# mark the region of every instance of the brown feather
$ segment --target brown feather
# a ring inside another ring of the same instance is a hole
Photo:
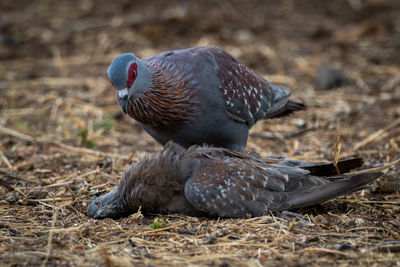
[[[169,128],[180,125],[193,119],[193,115],[197,110],[196,105],[197,101],[190,84],[190,80],[186,78],[186,73],[177,74],[166,64],[162,64],[158,62],[150,62],[148,67],[154,70],[151,76],[152,86],[137,98],[132,98],[128,104],[128,114],[136,120],[149,126],[155,129]]]

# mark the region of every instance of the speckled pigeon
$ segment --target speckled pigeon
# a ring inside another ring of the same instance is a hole
[[[152,157],[148,156],[131,165],[125,172],[118,186],[108,193],[97,198],[89,205],[87,210],[90,217],[99,218],[111,217],[116,218],[134,213],[140,208],[145,213],[179,213],[196,216],[242,217],[263,215],[271,211],[275,211],[291,209],[314,205],[357,190],[365,188],[367,184],[384,174],[380,172],[365,173],[356,175],[337,175],[337,171],[332,163],[313,163],[301,162],[281,157],[271,157],[262,159],[227,149],[204,146],[199,147],[194,146],[186,150],[181,146],[170,141],[157,155]],[[363,164],[362,159],[354,158],[338,162],[339,172],[344,173]]]
[[[122,54],[114,59],[108,69],[108,78],[117,90],[117,95],[123,111],[139,122],[142,127],[157,141],[163,145],[172,140],[187,148],[192,145],[205,143],[244,152],[247,141],[249,129],[259,120],[265,118],[273,118],[287,115],[295,111],[306,109],[303,104],[288,100],[290,92],[287,88],[270,83],[261,76],[238,61],[229,54],[218,48],[212,47],[196,47],[182,50],[167,51],[152,57],[140,59],[131,53]]]

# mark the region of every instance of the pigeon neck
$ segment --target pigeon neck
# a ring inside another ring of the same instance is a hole
[[[155,129],[170,128],[174,126],[178,126],[192,118],[197,106],[197,101],[193,95],[194,89],[194,85],[190,80],[188,76],[183,73],[179,73],[175,67],[158,63],[142,63],[146,67],[144,76],[149,83],[144,83],[142,89],[135,96],[130,99],[127,110],[129,115],[136,120],[149,126]]]
[[[173,197],[172,192],[179,192],[183,191],[184,183],[183,179],[178,179],[181,175],[174,162],[179,152],[167,147],[161,151],[154,157],[146,157],[140,160],[129,168],[125,173],[119,184],[119,195],[121,195],[121,206],[124,210],[135,211],[141,206],[144,212],[156,212],[160,211],[160,208],[167,206]]]

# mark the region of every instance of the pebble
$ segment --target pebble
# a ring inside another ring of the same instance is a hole
[[[321,68],[318,72],[316,77],[316,81],[317,85],[323,89],[327,90],[337,88],[348,83],[348,79],[345,75],[341,69],[334,68],[328,65],[326,65]]]
[[[351,249],[352,247],[352,246],[346,243],[342,243],[344,244],[340,244],[337,248],[337,250],[341,251]]]
[[[361,218],[357,218],[355,219],[355,223],[357,226],[361,226],[365,224],[365,221]]]

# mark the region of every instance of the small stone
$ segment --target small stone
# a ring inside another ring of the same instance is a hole
[[[311,238],[305,241],[309,242],[316,242],[320,241],[320,238],[317,236]]]
[[[305,120],[297,118],[293,119],[292,121],[296,126],[298,128],[307,128],[307,122]]]
[[[6,199],[8,202],[13,203],[17,202],[17,198],[13,192],[11,192],[7,194]]]
[[[85,227],[81,232],[84,237],[85,235],[85,237],[89,235],[90,229],[89,227]]]
[[[355,218],[355,223],[357,226],[361,226],[365,224],[365,221],[361,218],[357,218],[356,220]]]
[[[322,67],[318,72],[316,78],[316,82],[318,86],[326,90],[337,88],[348,83],[348,79],[345,75],[341,69],[337,69],[327,65],[327,66]]]
[[[352,248],[352,246],[346,243],[342,243],[344,244],[340,244],[337,248],[337,250],[342,251],[347,250]]]
[[[243,43],[247,43],[251,41],[253,37],[251,33],[252,32],[250,32],[246,30],[240,30],[237,32],[236,33],[235,37],[238,42]]]

